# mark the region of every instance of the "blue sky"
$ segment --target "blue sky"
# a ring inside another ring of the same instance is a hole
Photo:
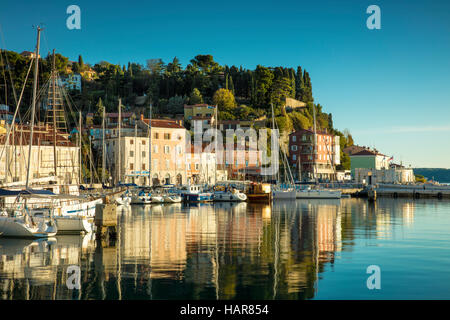
[[[415,167],[450,167],[450,1],[380,0],[256,1],[232,0],[223,2],[211,1],[78,1],[17,1],[3,2],[0,14],[0,47],[15,51],[34,50],[35,34],[32,26],[43,22],[42,54],[54,49],[73,60],[82,54],[84,61],[93,64],[101,60],[123,64],[132,61],[144,64],[147,58],[162,58],[166,63],[176,55],[185,66],[196,54],[212,54],[218,63],[253,68],[257,65],[295,67],[299,64],[311,74],[315,101],[323,105],[325,111],[333,113],[335,127],[342,129],[348,128],[358,144],[373,146],[389,156],[393,155],[395,161]],[[66,7],[76,3],[81,9],[81,30],[67,30],[66,25]],[[381,9],[381,30],[369,30],[366,26],[366,7],[376,3]]]

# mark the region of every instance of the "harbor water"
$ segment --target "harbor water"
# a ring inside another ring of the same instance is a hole
[[[234,203],[215,203],[186,206],[182,204],[118,207],[117,237],[108,241],[96,241],[94,235],[63,235],[44,240],[33,240],[0,238],[0,300],[19,299],[450,299],[450,201],[431,199],[400,199],[379,198],[374,204],[362,199],[278,201],[272,204]],[[367,281],[371,274],[366,271],[369,266],[379,266],[380,289],[368,289]],[[66,271],[73,266],[80,267],[80,289],[68,287],[71,274]]]

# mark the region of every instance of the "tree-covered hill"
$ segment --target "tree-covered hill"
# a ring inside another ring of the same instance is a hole
[[[235,66],[221,65],[215,61],[212,55],[196,55],[184,69],[178,58],[174,57],[171,62],[166,63],[159,59],[149,59],[145,66],[139,63],[129,62],[123,66],[103,61],[93,65],[86,64],[80,55],[77,62],[70,62],[68,58],[57,53],[56,58],[56,66],[61,76],[72,72],[83,74],[82,92],[71,91],[70,95],[77,108],[85,112],[93,112],[99,114],[98,106],[105,107],[107,112],[117,111],[119,97],[128,111],[145,112],[150,102],[153,104],[154,116],[169,116],[183,113],[183,104],[209,103],[219,106],[219,119],[255,119],[265,115],[269,120],[272,116],[271,105],[273,105],[275,118],[278,126],[284,134],[302,128],[309,128],[313,126],[313,106],[315,106],[318,130],[327,130],[341,136],[341,150],[353,141],[350,135],[341,133],[333,127],[332,114],[324,112],[323,106],[314,102],[311,77],[300,65],[296,68],[258,66],[253,70]],[[10,76],[15,82],[14,93],[12,86],[5,86],[6,94],[0,96],[0,102],[14,106],[12,98],[22,88],[28,68],[29,59],[17,53],[9,51],[2,51],[0,65],[4,81]],[[40,59],[40,85],[49,77],[52,57],[50,53],[46,58]],[[306,103],[306,107],[289,113],[283,108],[286,97],[296,99]],[[30,77],[25,87],[23,108],[27,108],[31,100],[32,82]],[[344,163],[348,161],[342,153]]]

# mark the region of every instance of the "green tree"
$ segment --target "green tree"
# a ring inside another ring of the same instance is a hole
[[[202,104],[203,102],[203,98],[200,92],[197,88],[194,88],[190,96],[189,97],[189,104],[191,105],[198,104]]]
[[[220,112],[221,111],[227,112],[231,112],[235,109],[236,105],[235,98],[231,91],[223,88],[218,90],[214,93],[213,99],[213,103],[218,106]]]

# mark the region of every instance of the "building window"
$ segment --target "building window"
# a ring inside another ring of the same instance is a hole
[[[142,151],[142,158],[145,158],[146,156],[146,152],[144,151]]]
[[[159,160],[155,159],[153,165],[153,169],[154,171],[158,170],[158,161]]]
[[[295,134],[292,138],[292,141],[295,142],[296,142],[296,138]]]
[[[170,135],[171,137],[170,133],[164,133],[164,139],[166,140],[170,140]]]
[[[198,170],[199,169],[199,165],[197,162],[195,165],[195,169]]]
[[[130,151],[130,157],[134,157],[134,151]]]
[[[131,146],[132,145],[134,144],[134,140],[132,138],[130,141]]]
[[[166,160],[165,163],[165,168],[168,169],[169,169],[170,165],[170,160]]]
[[[146,145],[146,140],[142,140],[142,145]]]
[[[153,147],[153,151],[155,154],[158,153],[158,145],[154,145]]]
[[[297,151],[297,145],[292,145],[291,148],[292,151]]]
[[[155,139],[159,139],[159,133],[154,133],[154,137]]]
[[[170,147],[167,145],[165,145],[164,148],[164,152],[165,154],[169,154],[170,152]]]
[[[130,170],[134,170],[134,164],[132,163],[130,163]]]
[[[144,167],[146,167],[145,163],[143,164],[142,165],[142,170],[146,170],[146,168]]]
[[[307,136],[306,135],[302,135],[302,141],[306,141],[307,140]]]
[[[296,161],[296,155],[294,153],[293,158],[293,160]]]

